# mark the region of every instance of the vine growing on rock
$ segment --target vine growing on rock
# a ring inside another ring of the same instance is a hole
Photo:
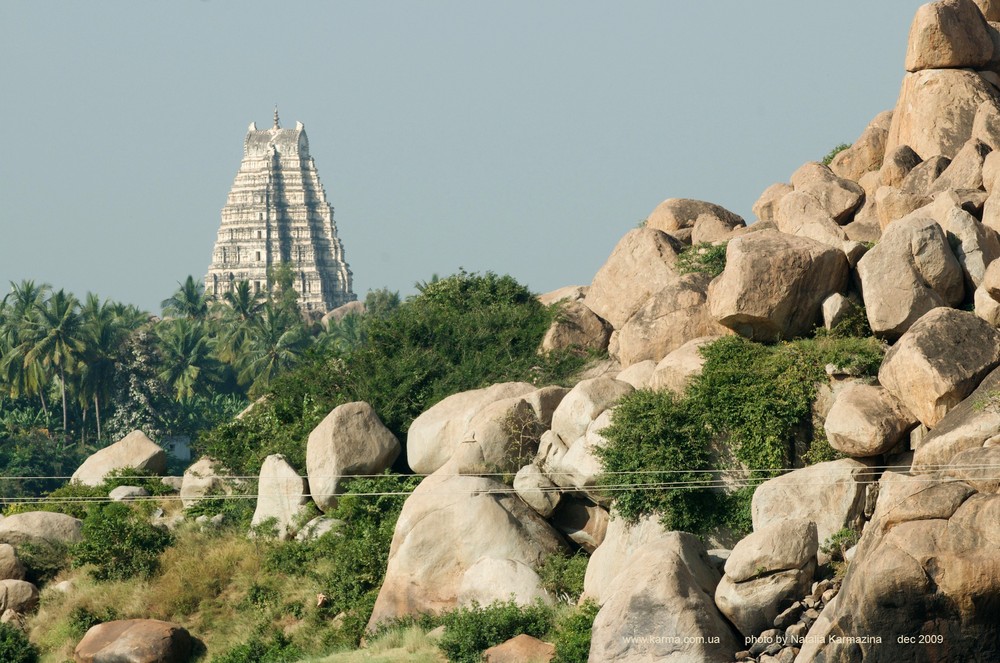
[[[682,395],[639,390],[623,398],[603,434],[610,444],[597,450],[606,471],[600,482],[613,490],[615,512],[632,522],[647,514],[657,514],[667,528],[701,532],[725,525],[739,532],[749,531],[749,503],[754,486],[761,480],[777,475],[783,469],[804,462],[795,449],[811,442],[811,407],[818,384],[826,380],[825,366],[830,363],[861,376],[875,376],[885,350],[877,339],[821,334],[815,337],[772,345],[761,344],[733,335],[706,345],[701,351],[705,361],[702,373],[692,380]]]

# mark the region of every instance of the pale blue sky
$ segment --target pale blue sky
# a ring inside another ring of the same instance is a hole
[[[902,77],[907,31],[918,0],[651,2],[544,1],[308,2],[209,0],[51,2],[0,0],[0,122],[4,136],[0,164],[0,284],[31,277],[83,295],[89,290],[155,311],[186,275],[204,276],[225,198],[238,168],[248,122],[267,126],[277,101],[284,126],[301,120],[336,217],[359,295],[382,286],[412,294],[414,282],[457,270],[509,272],[537,292],[589,282],[621,236],[666,197],[689,197],[713,201],[746,216],[761,191],[840,142],[852,142],[875,114],[894,105]]]

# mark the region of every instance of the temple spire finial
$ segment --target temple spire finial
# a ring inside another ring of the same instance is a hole
[[[279,119],[278,109],[277,104],[275,104],[274,111],[274,123],[273,128],[276,129],[280,128]]]

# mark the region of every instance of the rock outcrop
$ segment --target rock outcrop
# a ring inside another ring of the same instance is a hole
[[[179,625],[157,620],[136,619],[101,623],[89,629],[74,651],[74,663],[187,663],[192,653],[194,642],[188,631]]]
[[[298,523],[309,501],[309,487],[306,479],[301,476],[282,454],[274,454],[266,457],[260,470],[256,508],[251,521],[251,527],[273,526],[275,536],[281,540],[288,540],[295,535]]]
[[[135,430],[117,442],[93,454],[85,460],[72,476],[72,480],[88,486],[99,486],[111,471],[131,468],[157,474],[164,474],[166,469],[166,452],[158,445],[147,437],[143,432]]]

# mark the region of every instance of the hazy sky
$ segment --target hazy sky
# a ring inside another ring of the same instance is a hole
[[[301,120],[335,215],[359,296],[381,286],[412,294],[414,282],[458,270],[508,272],[538,292],[589,282],[621,236],[668,196],[712,200],[751,219],[751,206],[763,189],[842,142],[853,142],[874,115],[894,105],[902,77],[907,31],[918,0],[646,2],[548,1],[271,2],[210,0],[49,2],[0,0],[0,230],[0,285],[30,277],[84,295],[88,290],[155,311],[186,275],[205,276],[225,199],[241,161],[243,139],[250,120],[267,127],[276,102],[285,127]]]

